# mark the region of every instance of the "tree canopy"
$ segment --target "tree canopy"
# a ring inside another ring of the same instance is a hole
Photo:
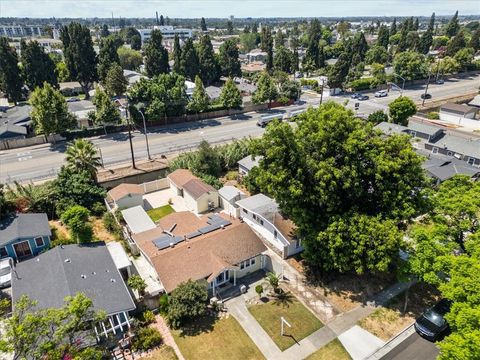
[[[5,92],[9,100],[15,103],[15,104],[22,99],[22,92],[23,82],[18,65],[18,57],[14,48],[10,47],[7,37],[0,37],[0,89]]]
[[[55,71],[55,64],[51,58],[45,52],[37,41],[29,41],[28,43],[22,40],[21,45],[21,60],[23,68],[24,79],[30,90],[33,90],[37,87],[41,87],[46,82],[58,89],[58,83]]]
[[[198,51],[199,74],[204,84],[207,86],[216,81],[220,79],[220,67],[217,61],[210,38],[208,34],[203,34],[199,40]]]
[[[167,315],[167,319],[169,323],[173,328],[177,328],[186,322],[205,313],[206,309],[206,304],[208,297],[206,281],[196,281],[190,280],[181,284],[170,294]]]
[[[220,97],[220,101],[223,107],[228,109],[235,108],[240,108],[242,105],[242,98],[240,92],[231,78],[229,78],[222,87]]]
[[[147,76],[152,77],[156,75],[164,74],[169,72],[168,56],[168,52],[165,48],[162,43],[163,38],[160,30],[153,30],[147,43],[144,50],[145,56],[145,69]]]
[[[402,125],[407,126],[409,117],[416,114],[417,110],[415,103],[408,97],[404,96],[400,96],[393,101],[388,105],[389,109],[389,115],[392,122],[398,124]]]
[[[238,50],[237,43],[234,39],[228,39],[220,46],[219,53],[219,62],[221,70],[221,75],[228,77],[241,77],[241,68],[239,58],[239,54]]]

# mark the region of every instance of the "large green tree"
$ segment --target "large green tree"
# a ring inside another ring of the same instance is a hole
[[[349,55],[344,51],[339,57],[337,61],[330,71],[328,78],[328,86],[331,88],[343,88],[343,84],[345,83],[350,67],[350,62]]]
[[[460,29],[460,25],[458,21],[458,11],[456,11],[456,12],[454,15],[447,24],[445,28],[445,32],[448,37],[455,37]]]
[[[172,71],[180,74],[182,73],[181,66],[182,50],[180,44],[180,40],[178,34],[175,34],[174,40],[173,53],[173,60],[174,62]]]
[[[281,46],[277,48],[274,58],[274,66],[276,70],[279,70],[288,73],[292,73],[293,69],[293,53],[287,48],[283,46]]]
[[[390,35],[387,26],[383,25],[381,26],[380,26],[378,34],[377,45],[380,46],[385,47],[383,48],[388,49]]]
[[[466,47],[467,43],[465,38],[465,34],[463,30],[460,30],[449,42],[447,46],[447,52],[446,52],[448,56],[453,56],[460,50]]]
[[[200,74],[200,69],[198,56],[195,48],[193,42],[193,40],[189,38],[185,42],[184,46],[181,53],[180,67],[178,72],[184,76],[191,81],[194,81],[195,77]]]
[[[237,45],[237,41],[234,39],[228,39],[220,46],[219,53],[219,62],[221,70],[221,75],[228,77],[241,77],[241,67],[239,59],[239,53]]]
[[[156,75],[164,74],[169,72],[168,55],[167,49],[163,46],[162,41],[163,39],[161,31],[156,29],[151,32],[150,38],[147,43],[144,50],[145,56],[145,69],[147,76],[152,77]]]
[[[365,63],[368,64],[378,63],[379,64],[383,64],[387,63],[389,56],[388,51],[382,46],[373,46],[366,52],[365,59]]]
[[[416,216],[423,205],[424,199],[422,192],[425,182],[421,167],[422,159],[414,151],[407,136],[393,136],[385,138],[370,125],[355,117],[352,111],[332,102],[328,102],[316,110],[310,109],[302,115],[297,130],[285,123],[274,123],[268,127],[264,136],[255,149],[255,154],[264,156],[255,181],[262,191],[273,196],[279,204],[282,211],[296,224],[305,249],[305,257],[310,264],[325,270],[368,272],[385,271],[396,259],[400,242],[396,224]],[[382,255],[378,258],[374,254],[376,246]]]
[[[74,172],[82,172],[84,171],[90,174],[93,180],[95,177],[97,172],[97,168],[101,166],[101,163],[97,148],[93,144],[93,143],[85,139],[76,139],[72,144],[67,147],[66,154],[66,161],[67,163],[66,168],[71,170]]]
[[[36,134],[50,135],[57,133],[61,133],[76,126],[76,119],[74,115],[69,112],[67,104],[64,97],[59,91],[54,89],[50,84],[44,82],[44,86],[40,88],[36,88],[30,96],[30,103],[32,107],[31,116]]]
[[[173,328],[177,328],[186,322],[204,314],[206,310],[206,305],[208,297],[207,288],[207,283],[204,281],[197,281],[189,280],[189,281],[182,283],[170,294],[167,315],[167,319],[169,323]]]
[[[139,70],[140,66],[143,62],[143,57],[140,51],[137,51],[124,46],[122,46],[117,50],[119,61],[120,66],[124,69],[130,70],[137,71]]]
[[[128,80],[126,78],[123,73],[123,69],[121,67],[118,63],[113,63],[110,67],[107,73],[105,80],[105,88],[107,92],[113,96],[121,96],[126,92],[128,84]]]
[[[415,103],[408,97],[404,96],[400,96],[388,105],[389,109],[389,116],[392,122],[398,124],[402,125],[407,126],[409,117],[416,114],[417,110]]]
[[[0,89],[7,95],[8,99],[16,104],[22,99],[22,91],[23,83],[18,65],[18,57],[15,49],[10,46],[8,39],[4,37],[0,37]]]
[[[99,56],[98,57],[99,62],[98,67],[98,73],[100,81],[105,84],[108,72],[112,65],[120,63],[119,56],[117,50],[121,45],[121,41],[119,41],[119,37],[115,35],[111,35],[101,40]]]
[[[428,53],[433,43],[434,26],[435,22],[435,13],[432,13],[429,24],[427,29],[422,35],[419,42],[418,49],[421,53],[426,54]]]
[[[85,94],[85,98],[89,100],[89,91],[92,87],[95,81],[98,80],[97,67],[97,56],[94,49],[91,35],[88,27],[72,21],[68,26],[64,26],[61,30],[61,38],[63,46],[65,61],[71,78],[79,82]]]
[[[30,90],[33,90],[37,87],[41,87],[46,82],[55,87],[58,87],[58,83],[55,71],[55,64],[51,58],[46,54],[44,50],[37,41],[29,41],[28,43],[22,40],[21,45],[21,60],[23,68],[24,79]]]
[[[252,96],[252,101],[257,104],[268,102],[270,105],[272,101],[277,100],[278,94],[277,88],[273,79],[267,72],[263,72],[260,76],[256,84],[258,88],[254,92]]]
[[[407,81],[412,80],[421,79],[426,77],[428,73],[428,64],[424,56],[416,52],[410,51],[406,51],[396,55],[393,64],[394,72],[398,75],[406,79]]]
[[[13,360],[30,359],[81,359],[102,360],[102,351],[96,347],[85,347],[85,342],[95,341],[95,335],[92,327],[88,324],[105,319],[105,312],[96,312],[93,308],[93,301],[81,293],[72,297],[66,297],[64,305],[58,308],[42,309],[36,309],[36,302],[25,296],[21,297],[15,304],[12,316],[4,321],[5,328],[0,341],[0,351],[13,353]],[[82,331],[82,337],[79,336]]]
[[[119,110],[118,109],[113,102],[108,93],[104,91],[97,87],[95,97],[93,102],[96,108],[94,117],[95,123],[104,125],[109,124],[115,124],[119,123],[121,119]]]
[[[229,78],[225,83],[222,88],[220,96],[220,101],[223,107],[230,109],[240,108],[242,105],[242,98],[240,92],[231,78]]]
[[[199,74],[204,84],[208,86],[212,83],[219,80],[220,76],[220,68],[216,58],[210,38],[209,34],[205,34],[199,39],[198,52],[199,69],[200,68]]]
[[[190,102],[188,104],[188,110],[195,112],[200,113],[208,110],[210,100],[208,95],[205,90],[202,81],[198,75],[197,75],[195,79],[195,88],[192,95]]]

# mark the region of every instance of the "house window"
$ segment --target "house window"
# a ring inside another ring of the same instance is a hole
[[[245,267],[245,265],[243,261],[240,263],[240,268],[242,271]]]
[[[301,241],[297,239],[295,241],[295,248],[298,249],[301,245]]]
[[[263,227],[264,223],[262,219],[261,218],[260,223]]]
[[[438,152],[438,148],[437,147],[433,147],[432,149],[432,153],[435,154],[439,153]]]
[[[4,257],[8,256],[8,254],[5,247],[1,247],[0,250],[0,257]]]
[[[251,259],[250,260],[250,266],[254,266],[256,262],[256,260],[257,259],[253,258]]]
[[[469,157],[468,162],[469,165],[474,165],[475,161],[475,158]]]
[[[43,238],[41,237],[36,237],[35,240],[36,247],[41,247],[45,245],[44,242]]]
[[[248,211],[246,209],[242,209],[242,211],[246,214],[248,214]]]

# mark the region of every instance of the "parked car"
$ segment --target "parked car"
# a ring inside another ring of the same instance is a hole
[[[414,325],[415,329],[419,335],[431,341],[435,341],[442,335],[449,331],[449,326],[447,322],[443,316],[449,312],[451,305],[451,300],[443,299],[432,307],[428,309],[419,317],[417,319]]]
[[[358,93],[354,93],[349,96],[353,99],[356,99],[360,96],[362,96],[362,94]]]
[[[442,79],[437,79],[436,81],[436,85],[437,84],[441,85],[444,84],[444,80]]]
[[[368,100],[369,98],[369,96],[367,95],[361,95],[356,98],[361,101]]]
[[[376,92],[375,93],[375,97],[384,97],[388,96],[388,92],[385,90],[381,90]]]
[[[73,97],[69,98],[65,101],[69,103],[72,102],[79,102],[80,100],[80,98],[76,97]]]
[[[262,116],[257,122],[257,126],[259,126],[263,128],[267,126],[270,122],[276,119],[282,120],[283,115],[279,114],[274,114],[276,115],[270,115]]]
[[[11,275],[13,260],[12,258],[5,258],[1,260],[0,261],[0,288],[3,288],[11,286]]]
[[[427,94],[423,93],[425,94],[421,94],[421,99],[431,99],[432,97],[432,95],[428,93]]]

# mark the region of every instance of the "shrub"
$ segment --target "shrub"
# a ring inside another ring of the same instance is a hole
[[[103,224],[106,230],[113,234],[116,233],[117,229],[118,229],[118,225],[115,219],[113,214],[110,212],[105,212],[102,218]]]
[[[379,110],[372,113],[368,116],[368,121],[376,125],[382,122],[388,122],[388,115],[381,110]]]
[[[152,311],[148,310],[145,310],[142,314],[142,319],[144,324],[146,325],[151,324],[155,322],[155,315]]]
[[[378,86],[378,79],[376,78],[373,77],[369,78],[363,78],[351,81],[349,85],[352,90],[354,91],[358,91],[363,90],[372,89]]]
[[[141,294],[145,291],[147,285],[146,284],[144,280],[138,275],[133,275],[128,279],[127,283],[129,287],[137,291]]]
[[[92,241],[93,237],[93,230],[91,224],[88,222],[90,213],[89,210],[82,206],[78,205],[74,205],[66,210],[61,217],[62,222],[69,228],[71,235],[72,239],[76,240],[79,243],[84,243]]]
[[[201,316],[205,313],[208,296],[206,281],[197,281],[189,280],[189,281],[182,283],[171,293],[170,298],[167,316],[167,319],[170,325],[174,328],[180,327],[183,323],[196,317]]]
[[[145,351],[153,348],[161,344],[162,338],[160,333],[156,329],[148,327],[144,327],[139,329],[136,334],[136,335],[133,339],[132,344],[135,351],[141,350]]]
[[[427,117],[428,119],[437,120],[439,119],[439,113],[434,111],[427,113]]]
[[[238,177],[238,172],[234,170],[232,171],[228,171],[225,177],[226,177],[227,180],[236,180]]]
[[[259,297],[261,297],[264,290],[262,285],[260,284],[256,286],[255,289],[255,290]]]
[[[95,202],[92,207],[91,210],[92,214],[96,216],[98,216],[102,215],[106,211],[106,207],[104,203],[100,202]]]
[[[159,303],[159,310],[162,315],[163,315],[167,314],[169,305],[169,299],[167,294],[164,294],[160,296]]]

